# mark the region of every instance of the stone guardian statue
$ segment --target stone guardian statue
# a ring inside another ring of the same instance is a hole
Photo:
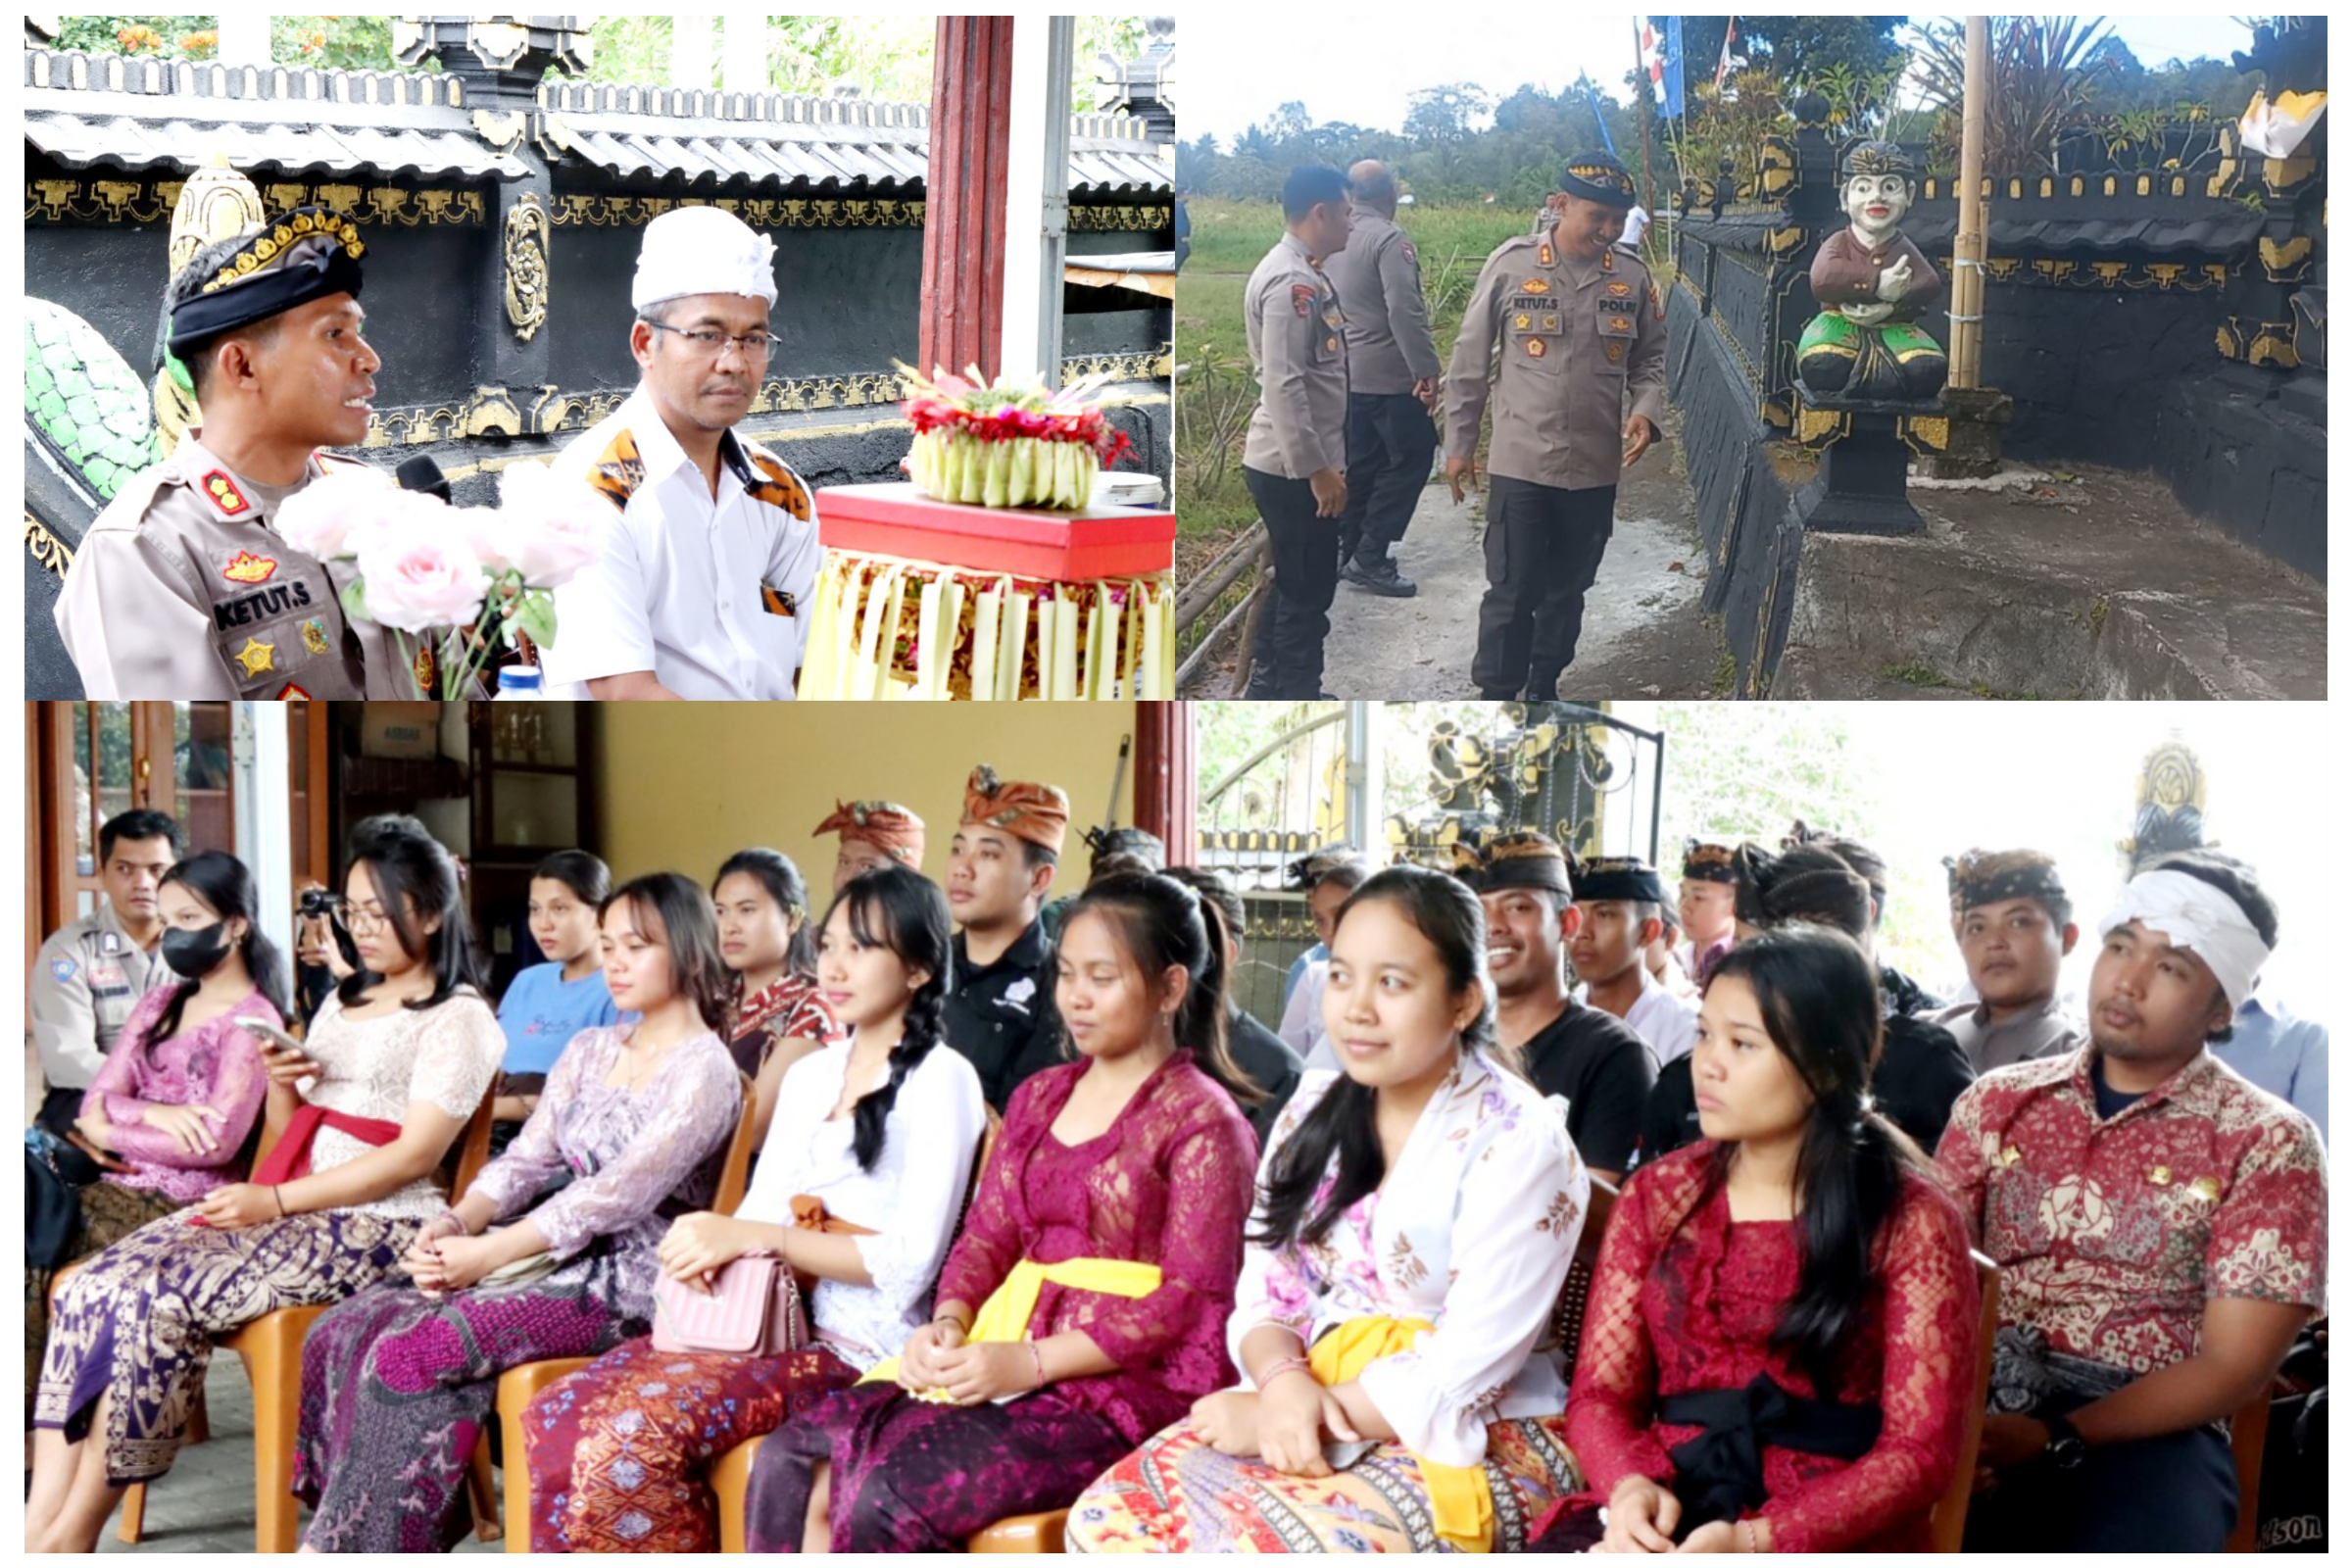
[[[1797,371],[1805,386],[1816,394],[1878,400],[1934,399],[1945,382],[1949,363],[1942,347],[1916,320],[1944,298],[1945,280],[1899,226],[1914,198],[1914,165],[1895,143],[1865,139],[1846,154],[1840,192],[1849,226],[1825,238],[1812,264],[1809,282],[1822,311],[1805,329],[1797,348]]]

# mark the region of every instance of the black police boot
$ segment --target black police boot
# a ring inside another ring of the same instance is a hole
[[[1342,570],[1343,579],[1372,593],[1386,597],[1414,597],[1417,592],[1416,583],[1401,574],[1383,547],[1376,556],[1361,552],[1348,561]]]

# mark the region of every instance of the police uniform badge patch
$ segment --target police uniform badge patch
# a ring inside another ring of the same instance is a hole
[[[239,583],[256,584],[264,582],[273,575],[278,564],[274,559],[257,556],[251,552],[242,550],[220,568],[223,579]]]
[[[433,681],[435,665],[431,647],[427,644],[418,648],[414,659],[412,671],[419,692],[430,693],[434,690]]]
[[[311,695],[296,683],[288,682],[276,695],[275,701],[312,701]]]
[[[1612,330],[1623,332],[1630,332],[1634,330],[1634,323],[1630,318],[1621,316],[1611,318],[1610,323]]]
[[[1549,285],[1547,280],[1539,277],[1527,279],[1521,286],[1521,292],[1532,294],[1544,294],[1549,292]]]
[[[224,470],[213,469],[202,475],[200,487],[210,501],[224,514],[233,516],[241,514],[250,510],[251,504],[241,493]]]
[[[1403,256],[1408,264],[1417,265],[1417,254],[1410,240],[1400,242]]]
[[[1526,345],[1526,351],[1529,357],[1542,359],[1547,352],[1544,338],[1539,337],[1530,337]]]
[[[1294,313],[1302,318],[1312,315],[1316,297],[1316,290],[1312,285],[1293,284],[1292,291]]]
[[[325,629],[321,620],[314,618],[303,622],[301,626],[301,635],[305,647],[312,655],[324,655],[328,650],[329,645]]]
[[[1514,328],[1518,330],[1526,330],[1530,328],[1532,323],[1532,317],[1524,312],[1514,316]]]
[[[1622,298],[1631,294],[1631,285],[1622,281],[1613,281],[1606,285],[1607,293]]]
[[[77,965],[71,959],[60,958],[51,961],[50,970],[54,981],[63,984],[71,981],[78,971]]]
[[[250,635],[245,646],[232,656],[232,661],[240,665],[248,675],[257,675],[274,668],[274,643],[265,643]]]
[[[1620,342],[1612,341],[1606,345],[1605,353],[1609,362],[1616,363],[1623,359],[1624,345]]]

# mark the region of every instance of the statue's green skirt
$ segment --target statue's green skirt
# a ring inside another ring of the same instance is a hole
[[[1916,323],[1887,322],[1876,327],[1863,327],[1849,320],[1842,313],[1833,310],[1818,314],[1801,334],[1796,353],[1800,361],[1817,353],[1827,353],[1850,360],[1861,352],[1869,334],[1877,334],[1886,354],[1900,365],[1924,356],[1943,357],[1944,349]]]

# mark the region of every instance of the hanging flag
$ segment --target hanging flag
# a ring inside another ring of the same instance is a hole
[[[1661,96],[1665,114],[1670,118],[1681,119],[1685,113],[1684,95],[1685,81],[1683,20],[1679,15],[1666,18],[1660,74],[1662,79]]]
[[[1595,117],[1603,146],[1611,157],[1617,156],[1613,140],[1605,120],[1602,116],[1597,94],[1590,82],[1588,74],[1580,71],[1578,88],[1585,93]]]
[[[1736,39],[1736,17],[1727,19],[1727,30],[1714,82],[1719,93],[1732,70],[1733,50]]]

